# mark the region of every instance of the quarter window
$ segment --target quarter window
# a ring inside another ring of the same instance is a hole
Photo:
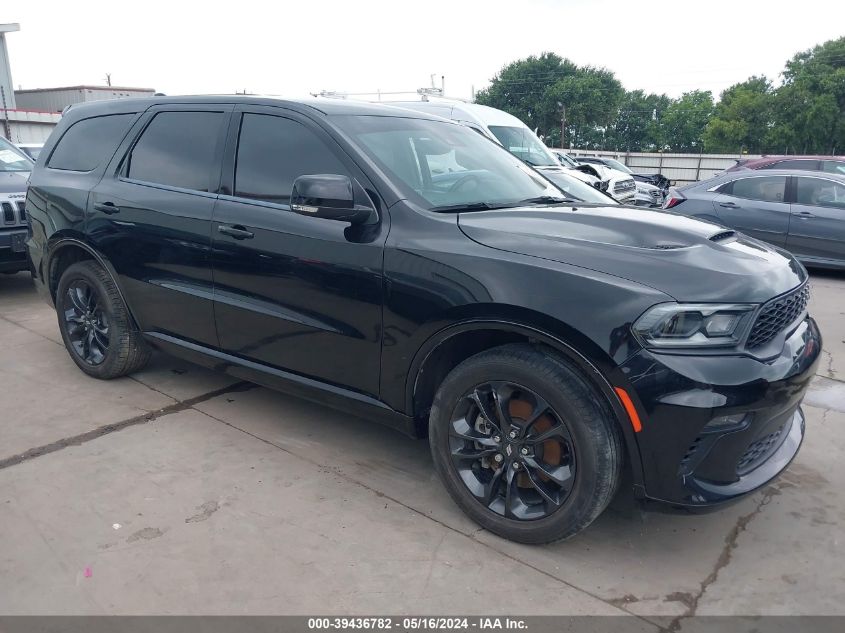
[[[210,190],[216,148],[225,114],[218,112],[163,112],[156,115],[144,131],[130,154],[126,173],[130,179],[205,192]]]
[[[292,120],[276,116],[247,113],[243,115],[240,131],[235,172],[234,196],[288,205],[294,180],[301,175],[328,174],[348,175],[348,171],[327,145],[313,132],[302,124]]]
[[[845,209],[845,185],[829,180],[822,178],[799,178],[796,178],[796,203],[805,205],[840,208]]]
[[[786,182],[786,176],[774,176],[772,177],[753,177],[735,180],[731,184],[730,192],[733,196],[746,199],[770,202],[783,202]]]
[[[63,135],[50,156],[46,167],[59,170],[92,171],[110,158],[127,131],[135,114],[119,114],[88,118],[72,124]]]

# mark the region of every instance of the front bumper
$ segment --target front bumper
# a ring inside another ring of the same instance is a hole
[[[636,436],[643,468],[644,497],[678,506],[701,507],[731,501],[765,485],[783,471],[798,452],[804,433],[804,418],[800,405],[816,369],[822,346],[821,336],[814,321],[808,317],[787,337],[779,357],[765,361],[746,356],[720,356],[661,354],[640,350],[622,366],[645,414],[641,430]]]
[[[21,271],[30,269],[26,249],[20,250],[20,246],[27,235],[27,231],[26,227],[17,227],[10,229],[6,229],[0,230],[0,272],[4,273]]]

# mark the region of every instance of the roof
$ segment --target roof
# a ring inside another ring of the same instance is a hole
[[[845,156],[831,155],[764,155],[758,158],[740,159],[745,161],[743,164],[757,162],[768,162],[782,160],[787,160],[806,159],[815,160],[834,159],[841,160],[845,159]]]
[[[77,85],[75,86],[70,86],[50,88],[27,89],[15,90],[15,94],[30,93],[51,92],[77,90],[115,91],[146,92],[154,93],[156,89],[150,88],[110,86]]]
[[[343,115],[360,115],[405,117],[427,119],[439,119],[439,117],[388,105],[328,98],[285,99],[280,97],[249,95],[200,95],[195,96],[155,96],[95,101],[71,106],[65,113],[94,115],[101,114],[113,114],[123,112],[136,112],[157,105],[202,103],[209,104],[242,104],[284,107],[301,111],[308,110],[318,112],[328,116]]]
[[[516,117],[502,110],[479,104],[441,98],[431,98],[427,101],[405,101],[385,102],[389,104],[424,112],[428,112],[456,120],[475,123],[486,126],[525,127],[524,123]]]

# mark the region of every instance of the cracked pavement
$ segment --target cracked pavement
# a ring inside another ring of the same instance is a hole
[[[3,539],[0,545],[0,614],[424,614],[635,614],[647,628],[683,629],[687,617],[699,614],[845,614],[845,439],[845,274],[813,273],[812,311],[825,336],[825,356],[806,402],[807,436],[799,456],[782,477],[747,499],[714,513],[699,515],[643,513],[625,488],[593,526],[571,541],[539,547],[514,544],[481,530],[454,506],[432,472],[427,444],[348,415],[229,378],[160,354],[138,375],[105,383],[85,377],[72,363],[61,344],[54,312],[37,298],[26,275],[0,276],[0,507]]]

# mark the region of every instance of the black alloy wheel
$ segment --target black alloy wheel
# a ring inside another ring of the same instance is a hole
[[[67,337],[75,352],[86,364],[94,366],[100,365],[105,359],[109,349],[109,319],[97,291],[87,281],[80,278],[72,280],[62,298],[62,310]]]
[[[493,381],[479,384],[460,400],[452,415],[449,432],[452,463],[463,482],[480,503],[496,513],[510,519],[529,520],[544,518],[561,508],[571,492],[576,474],[576,457],[570,432],[561,418],[544,399],[529,388],[511,382]]]

